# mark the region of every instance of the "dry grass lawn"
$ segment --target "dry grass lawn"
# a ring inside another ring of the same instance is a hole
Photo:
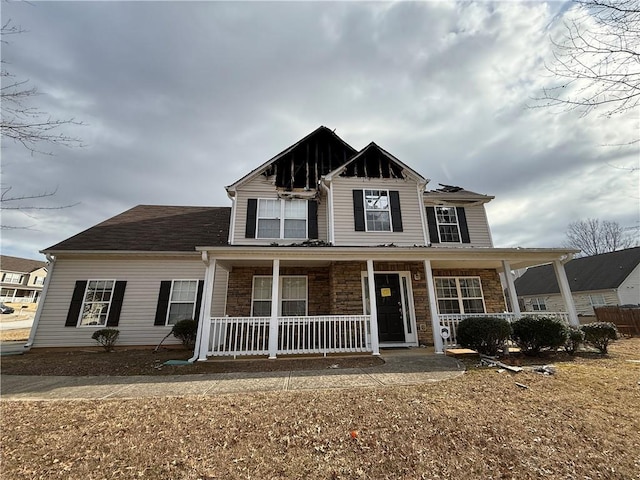
[[[427,385],[393,388],[253,393],[200,397],[94,401],[2,402],[2,479],[104,479],[108,478],[191,479],[283,479],[298,478],[343,479],[365,478],[486,479],[640,479],[640,364],[628,360],[640,360],[640,338],[615,342],[606,358],[580,357],[571,362],[557,363],[557,375],[495,373],[496,369],[473,369],[457,379]],[[517,387],[515,382],[527,385],[528,389]]]
[[[30,327],[25,329],[0,330],[0,341],[22,341],[26,342],[28,339],[30,331]]]

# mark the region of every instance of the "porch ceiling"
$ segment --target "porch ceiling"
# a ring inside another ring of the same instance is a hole
[[[576,250],[569,249],[479,248],[390,247],[300,247],[272,246],[261,247],[229,246],[227,247],[197,247],[199,251],[206,252],[210,259],[214,259],[222,265],[241,265],[268,266],[275,259],[279,259],[282,266],[321,266],[336,262],[373,260],[375,262],[420,262],[430,259],[432,268],[445,269],[484,268],[502,270],[502,261],[508,261],[513,270],[552,262],[557,260],[566,261],[571,259]]]

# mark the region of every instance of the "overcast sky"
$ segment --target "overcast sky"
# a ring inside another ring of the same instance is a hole
[[[582,118],[575,112],[528,108],[542,89],[555,81],[543,68],[550,55],[550,35],[558,35],[572,4],[564,2],[279,3],[161,2],[37,2],[1,3],[3,22],[10,19],[26,31],[1,47],[7,70],[40,89],[34,105],[57,118],[74,118],[86,124],[63,132],[83,139],[82,149],[48,148],[55,156],[32,155],[22,147],[2,140],[2,186],[16,196],[58,191],[55,195],[38,201],[36,206],[78,205],[60,210],[3,211],[2,224],[21,228],[2,231],[2,254],[42,259],[39,251],[138,204],[231,206],[224,188],[319,126],[326,125],[358,150],[373,141],[431,180],[430,189],[449,183],[496,197],[487,207],[496,247],[561,247],[568,222],[588,217],[615,220],[628,227],[640,225],[638,172],[623,170],[639,166],[639,147],[614,147],[638,134],[639,112],[610,119],[594,114]]]

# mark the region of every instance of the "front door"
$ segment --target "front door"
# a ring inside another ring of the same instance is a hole
[[[405,342],[403,318],[404,318],[399,274],[395,273],[374,274],[375,282],[376,300],[379,337],[379,342]]]

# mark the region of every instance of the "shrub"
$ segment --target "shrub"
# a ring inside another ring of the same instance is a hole
[[[171,332],[175,338],[179,339],[182,343],[185,348],[190,349],[194,349],[197,333],[197,321],[190,319],[185,319],[177,322],[173,327]]]
[[[499,349],[509,337],[511,330],[511,326],[507,320],[494,317],[469,317],[464,319],[458,324],[456,334],[458,343],[465,348],[470,348],[477,351],[482,354],[491,355],[495,355]]]
[[[564,346],[565,351],[570,355],[574,355],[580,346],[584,341],[585,335],[583,331],[578,327],[570,326],[567,331],[567,339]]]
[[[585,342],[593,346],[599,350],[601,354],[607,354],[609,342],[618,338],[619,336],[617,328],[613,323],[607,322],[596,322],[584,325],[581,328],[585,336]]]
[[[565,324],[553,318],[540,316],[542,317],[523,317],[512,323],[513,333],[512,338],[524,354],[534,356],[545,350],[555,350],[559,347],[564,345],[568,334],[568,329]]]
[[[119,336],[119,330],[111,328],[106,328],[97,330],[93,333],[91,338],[99,343],[107,352],[111,351]]]

